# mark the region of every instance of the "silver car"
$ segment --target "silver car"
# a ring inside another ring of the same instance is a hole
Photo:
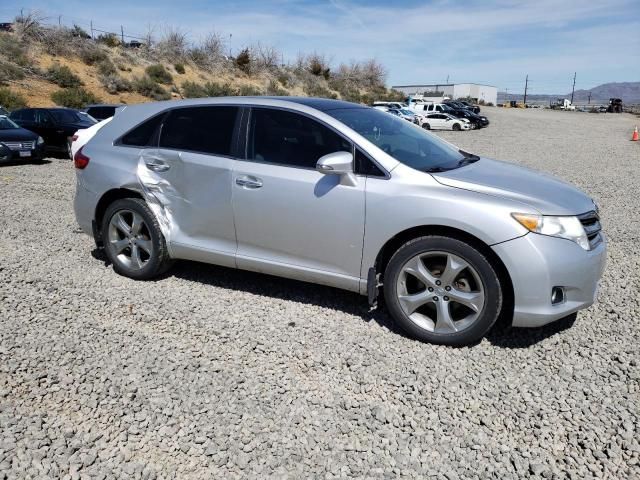
[[[418,340],[459,346],[475,342],[484,336],[502,312],[516,327],[537,327],[592,305],[605,262],[607,244],[601,231],[597,207],[588,196],[566,183],[515,165],[479,157],[454,146],[408,122],[375,109],[341,101],[309,98],[236,97],[152,103],[125,107],[113,121],[104,125],[74,157],[77,179],[75,210],[78,223],[104,250],[115,271],[132,279],[151,279],[167,269],[174,259],[188,259],[291,278],[358,292],[375,307],[379,293],[398,326]]]

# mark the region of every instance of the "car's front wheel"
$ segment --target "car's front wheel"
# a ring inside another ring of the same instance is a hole
[[[398,249],[389,261],[384,274],[384,291],[386,304],[398,326],[409,335],[420,340],[433,343],[460,346],[476,342],[484,336],[496,321],[501,309],[503,296],[499,279],[489,260],[478,250],[465,242],[452,238],[440,236],[429,236],[411,240]]]
[[[461,129],[461,128],[460,124],[456,123],[454,123],[452,127],[453,130],[456,131],[460,131]]]
[[[431,128],[431,127],[429,123],[424,123],[422,126],[423,129],[430,130]]]
[[[128,198],[114,201],[106,210],[102,225],[102,238],[105,252],[116,272],[124,276],[140,280],[150,279],[164,272],[171,264],[165,240],[156,217],[144,201],[137,198]]]

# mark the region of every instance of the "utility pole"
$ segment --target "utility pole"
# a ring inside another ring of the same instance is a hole
[[[589,91],[588,98],[588,104],[590,104],[591,97],[592,93],[590,92]]]
[[[575,87],[576,79],[576,72],[574,72],[573,84],[571,98],[571,103],[573,106],[574,96]]]
[[[92,41],[94,38],[94,34],[93,23],[91,19],[90,23],[91,35]]]
[[[506,95],[505,93],[506,98],[506,102],[509,102],[509,95],[508,90],[510,89],[506,88],[505,89]]]
[[[121,41],[123,47],[125,45],[124,36],[123,26],[121,24]]]
[[[525,84],[524,97],[523,102],[526,107],[527,90],[528,88],[528,74],[526,75]]]
[[[61,21],[62,15],[59,15],[58,18],[58,22],[60,28],[61,26]]]
[[[447,75],[446,83],[449,84],[449,75]]]

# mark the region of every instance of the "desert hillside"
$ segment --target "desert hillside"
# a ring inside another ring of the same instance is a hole
[[[89,103],[131,103],[178,98],[235,95],[284,95],[317,96],[367,103],[375,99],[399,99],[403,94],[385,88],[386,70],[373,59],[334,66],[320,53],[300,54],[293,64],[280,64],[281,54],[275,48],[262,45],[246,47],[232,58],[224,54],[225,46],[220,36],[214,33],[198,44],[189,43],[186,34],[173,30],[139,45],[122,44],[116,36],[108,35],[92,38],[80,28],[42,26],[35,14],[16,17],[11,32],[0,32],[0,105],[10,110],[24,106],[67,106],[77,108]]]

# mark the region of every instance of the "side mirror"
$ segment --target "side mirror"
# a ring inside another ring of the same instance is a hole
[[[351,152],[339,151],[322,156],[316,163],[316,170],[322,174],[333,175],[340,175],[342,179],[340,183],[344,185],[355,186],[357,181],[353,171],[353,156]]]

